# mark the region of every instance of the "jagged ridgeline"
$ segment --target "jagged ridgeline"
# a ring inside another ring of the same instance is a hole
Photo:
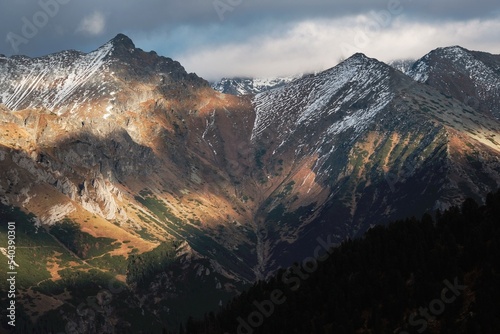
[[[0,201],[2,208],[1,226],[13,219],[19,228],[19,313],[36,328],[78,326],[92,332],[134,330],[146,321],[145,331],[177,330],[188,315],[199,317],[222,306],[256,281],[292,264],[321,237],[329,236],[332,244],[359,237],[376,225],[460,204],[468,196],[480,202],[486,193],[496,191],[500,183],[500,125],[497,107],[500,94],[499,56],[454,47],[438,49],[411,65],[395,65],[406,73],[358,53],[325,72],[275,80],[229,80],[228,87],[238,87],[238,96],[214,91],[206,80],[186,71],[178,61],[138,49],[129,38],[120,34],[93,52],[65,51],[37,58],[0,56]]]

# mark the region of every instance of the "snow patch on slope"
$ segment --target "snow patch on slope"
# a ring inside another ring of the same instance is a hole
[[[0,61],[0,102],[13,111],[29,108],[45,108],[53,110],[66,106],[73,102],[77,104],[85,102],[90,97],[81,91],[89,85],[106,85],[97,79],[97,75],[103,76],[102,70],[106,64],[106,57],[113,52],[113,43],[107,43],[96,51],[86,54],[74,51],[67,51],[39,58],[15,57]],[[92,90],[88,89],[87,94]],[[76,94],[80,90],[79,94]]]
[[[57,93],[53,98],[52,102],[49,102],[47,106],[49,109],[53,109],[58,106],[62,105],[68,98],[74,92],[80,87],[82,87],[104,64],[104,58],[112,52],[113,48],[112,43],[108,43],[96,51],[85,56],[83,58],[80,62],[75,63],[72,72],[60,86],[56,88]]]
[[[352,114],[345,117],[342,120],[332,124],[328,130],[328,134],[332,136],[337,135],[349,129],[354,129],[356,133],[360,133],[361,131],[365,130],[367,126],[375,117],[381,110],[387,106],[394,96],[394,95],[388,92],[385,92],[380,95],[380,99],[373,105],[369,108],[365,109],[361,109],[357,111]]]

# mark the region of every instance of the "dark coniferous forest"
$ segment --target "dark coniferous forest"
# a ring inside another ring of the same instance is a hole
[[[218,312],[207,314],[204,319],[191,319],[178,330],[182,333],[298,333],[302,334],[393,333],[500,333],[500,198],[500,191],[488,195],[483,206],[471,199],[465,200],[462,205],[432,215],[426,214],[420,219],[412,218],[373,228],[361,239],[347,241],[329,253],[321,253],[322,262],[301,262],[286,270],[281,270],[269,280],[259,282],[231,302]]]

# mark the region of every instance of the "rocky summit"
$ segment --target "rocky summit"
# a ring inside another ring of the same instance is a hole
[[[77,325],[94,333],[135,329],[148,318],[152,328],[174,328],[189,315],[200,316],[219,307],[246,286],[312,253],[320,238],[334,245],[348,238],[359,237],[372,226],[458,204],[468,196],[479,200],[500,186],[499,56],[465,50],[457,47],[434,50],[411,66],[407,75],[379,61],[358,53],[331,69],[282,82],[269,89],[232,95],[214,91],[206,80],[186,71],[177,61],[138,49],[128,37],[121,34],[93,52],[66,51],[38,58],[0,56],[0,196],[2,217],[17,221],[19,242],[26,247],[18,249],[19,266],[24,269],[19,285],[19,304],[27,323],[34,328],[56,326],[55,331]],[[98,306],[88,306],[90,297]]]

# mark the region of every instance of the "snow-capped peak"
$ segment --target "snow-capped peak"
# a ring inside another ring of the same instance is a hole
[[[330,135],[320,140],[318,146],[322,146],[333,136],[352,129],[357,133],[367,126],[375,116],[391,99],[388,79],[391,68],[384,64],[360,54],[356,54],[335,67],[316,75],[310,75],[294,81],[289,84],[270,91],[259,94],[254,98],[256,113],[256,118],[252,135],[253,140],[258,141],[268,129],[272,129],[283,142],[296,131],[304,131],[306,136],[311,135],[321,127],[326,127],[324,133]],[[338,113],[347,113],[342,116]],[[349,109],[348,113],[344,112]]]
[[[97,76],[102,75],[101,69],[106,65],[105,58],[112,52],[113,46],[110,42],[95,51],[85,54],[75,51],[67,51],[38,58],[10,58],[8,62],[0,63],[0,85],[1,89],[0,102],[12,110],[16,110],[28,108],[46,108],[51,110],[67,105],[67,101],[75,92],[82,91],[92,83],[98,83]],[[77,100],[85,99],[84,94],[80,94]]]
[[[222,93],[236,95],[252,95],[260,93],[282,86],[302,77],[302,75],[294,75],[294,76],[263,78],[224,78],[219,81],[212,84],[212,88]]]
[[[131,39],[127,36],[123,34],[120,33],[108,42],[116,46],[123,46],[129,49],[135,49],[135,45]]]

